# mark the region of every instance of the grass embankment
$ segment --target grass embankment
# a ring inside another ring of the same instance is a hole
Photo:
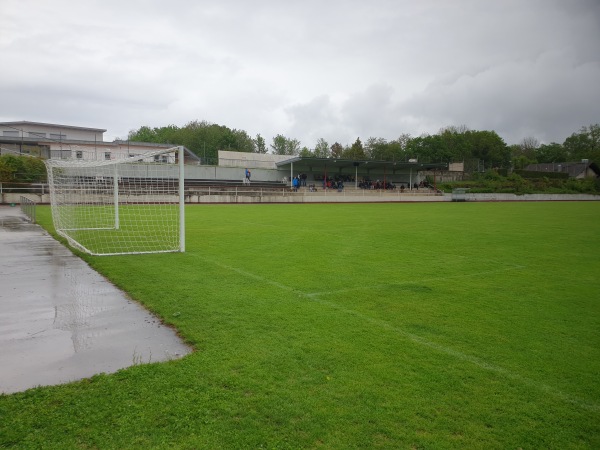
[[[510,193],[519,195],[528,194],[583,194],[600,195],[600,179],[584,179],[562,178],[550,177],[556,173],[549,173],[547,177],[541,176],[536,178],[524,177],[516,173],[513,173],[507,176],[503,176],[492,170],[482,174],[473,174],[472,179],[465,181],[450,182],[440,183],[438,187],[445,192],[451,192],[455,188],[468,188],[470,193]]]
[[[600,263],[600,203],[545,203],[338,205],[202,205],[187,207],[187,253],[173,254],[85,258],[96,268],[177,329],[197,351],[179,361],[138,366],[64,386],[40,388],[0,398],[0,446],[27,448],[334,448],[600,448],[600,306],[598,302]],[[49,227],[49,211],[41,210],[38,221]]]

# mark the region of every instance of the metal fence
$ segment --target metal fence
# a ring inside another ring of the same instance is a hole
[[[49,188],[47,183],[14,183],[0,182],[0,194],[11,193],[20,193],[24,192],[31,193],[40,194],[44,195],[49,193]]]
[[[20,196],[20,204],[21,210],[29,219],[32,223],[36,223],[36,203],[28,198],[24,196]]]

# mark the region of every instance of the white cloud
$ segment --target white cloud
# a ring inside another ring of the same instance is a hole
[[[35,120],[107,128],[107,137],[124,137],[130,129],[142,126],[182,125],[199,118],[270,138],[280,133],[300,140],[311,148],[319,137],[347,144],[373,136],[393,139],[404,133],[434,133],[446,125],[466,125],[473,129],[494,129],[511,144],[527,136],[560,142],[583,125],[600,122],[599,56],[596,43],[600,41],[600,3],[594,0],[542,0],[483,2],[478,0],[442,1],[376,0],[369,2],[346,0],[291,2],[226,0],[216,3],[153,0],[124,2],[91,0],[54,2],[4,0],[0,17],[0,51],[4,70],[0,70],[0,120]]]

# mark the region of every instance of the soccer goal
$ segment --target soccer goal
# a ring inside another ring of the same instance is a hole
[[[47,169],[53,222],[57,233],[67,239],[70,245],[84,252],[94,255],[112,255],[175,252],[185,252],[184,203],[184,156],[183,147],[175,147],[122,159],[97,161],[50,159],[45,161]]]

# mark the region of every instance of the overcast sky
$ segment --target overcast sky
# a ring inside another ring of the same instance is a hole
[[[494,130],[509,144],[519,143],[525,137],[535,137],[541,142],[560,142],[584,125],[600,123],[600,0],[245,0],[194,1],[190,0],[77,0],[0,0],[0,121],[24,120],[108,129],[104,139],[126,138],[129,131],[144,126],[184,125],[193,120],[202,120],[264,136],[268,144],[276,134],[300,140],[303,146],[314,148],[318,137],[345,145],[372,137],[395,139],[405,132],[413,136],[437,133],[441,127],[465,125],[472,130]]]

